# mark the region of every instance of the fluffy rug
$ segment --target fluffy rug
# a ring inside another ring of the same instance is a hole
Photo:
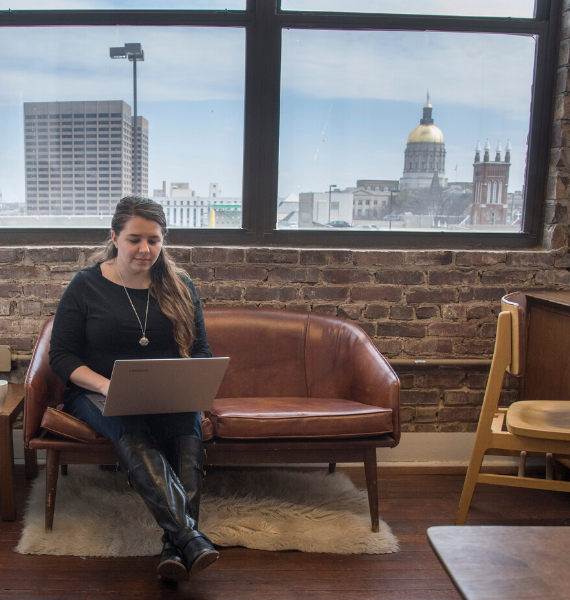
[[[398,551],[398,542],[387,524],[380,520],[380,533],[371,533],[367,491],[355,487],[344,473],[328,474],[324,471],[302,472],[278,469],[209,470],[205,480],[200,515],[200,528],[218,546],[240,546],[263,550],[292,550],[346,554],[367,553],[371,555]],[[123,474],[104,471],[95,466],[70,466],[68,477],[59,477],[53,531],[47,534],[44,529],[45,476],[40,475],[34,482],[27,503],[22,534],[15,551],[24,554],[42,554],[113,557],[158,555],[161,550],[160,531],[140,497],[129,487]]]

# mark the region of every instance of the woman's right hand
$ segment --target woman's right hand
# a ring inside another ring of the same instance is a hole
[[[103,395],[107,396],[109,388],[110,380],[92,370],[86,366],[80,366],[72,372],[70,379],[73,383],[85,389],[103,394]]]

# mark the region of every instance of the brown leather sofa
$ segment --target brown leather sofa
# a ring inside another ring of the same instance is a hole
[[[222,307],[204,309],[204,315],[213,356],[231,356],[230,364],[212,409],[202,420],[207,453],[206,465],[329,463],[330,472],[337,462],[364,462],[373,530],[378,531],[378,501],[376,447],[396,447],[400,438],[399,379],[362,329],[349,321],[325,315],[279,309]],[[115,464],[115,455],[111,443],[85,424],[55,408],[60,403],[64,385],[49,367],[48,354],[53,317],[43,324],[25,382],[24,441],[26,449],[47,449],[46,484],[46,530],[52,528],[59,465],[78,464]]]

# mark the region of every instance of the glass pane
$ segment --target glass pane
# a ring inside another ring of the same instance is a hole
[[[463,33],[320,31],[289,30],[283,32],[278,226],[295,228],[352,227],[370,230],[438,230],[447,231],[520,231],[535,47],[534,37]]]
[[[44,10],[96,10],[103,9],[107,10],[118,9],[128,10],[161,9],[198,10],[246,10],[246,0],[10,0],[5,2],[0,2],[0,10]]]
[[[163,204],[171,227],[241,227],[245,46],[244,29],[229,28],[66,28],[4,29],[0,42],[0,189],[0,226],[9,227],[108,227],[116,203],[122,196],[134,194],[153,197]],[[135,64],[137,87],[137,120],[132,96]],[[125,60],[111,60],[109,48],[116,48]]]
[[[463,0],[459,2],[455,0],[408,0],[404,2],[400,0],[282,0],[282,10],[305,11],[358,12],[404,14],[436,15],[481,16],[496,17],[533,18],[535,0]]]

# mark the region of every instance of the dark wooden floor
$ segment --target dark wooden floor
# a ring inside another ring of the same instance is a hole
[[[0,522],[0,597],[32,599],[171,599],[184,598],[202,600],[389,600],[459,599],[459,597],[429,546],[425,533],[428,526],[453,524],[463,480],[461,475],[398,474],[388,470],[380,470],[380,513],[401,541],[401,551],[395,554],[346,556],[287,552],[266,552],[237,548],[221,549],[220,561],[192,581],[178,585],[178,589],[169,589],[155,577],[157,558],[112,559],[40,556],[23,556],[12,552],[19,536],[21,522]],[[467,524],[570,525],[570,494],[501,488],[497,486],[478,485]],[[17,467],[17,492],[20,505],[25,500],[26,488],[22,467]],[[348,471],[357,484],[364,487],[363,473],[356,468]]]

